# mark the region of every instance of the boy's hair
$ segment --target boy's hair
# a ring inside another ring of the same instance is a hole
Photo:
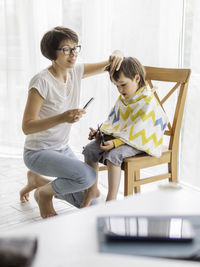
[[[56,55],[56,51],[59,47],[60,43],[64,40],[68,40],[74,42],[74,43],[78,43],[78,35],[72,30],[71,29],[60,26],[58,26],[45,33],[41,41],[40,46],[42,54],[47,58],[51,60],[56,60],[57,56]]]
[[[120,76],[122,72],[123,73],[125,77],[130,78],[132,81],[135,77],[137,73],[140,76],[139,87],[140,88],[146,85],[145,80],[145,74],[146,76],[145,70],[142,64],[136,58],[128,57],[124,57],[119,70],[114,72],[113,76],[112,74],[112,79],[116,80],[117,82]]]

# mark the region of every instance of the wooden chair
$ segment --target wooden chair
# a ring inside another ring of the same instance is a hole
[[[141,185],[165,179],[169,179],[169,182],[173,182],[177,183],[177,175],[178,153],[179,139],[181,127],[184,108],[189,78],[191,73],[190,69],[178,69],[160,68],[145,66],[146,74],[146,80],[150,87],[153,88],[153,81],[167,82],[167,84],[170,82],[175,83],[172,89],[168,91],[162,99],[161,101],[158,96],[158,92],[163,89],[161,87],[153,93],[163,108],[164,109],[163,105],[169,98],[175,92],[177,92],[177,101],[175,104],[174,115],[172,121],[172,125],[169,121],[168,128],[164,134],[169,137],[167,149],[163,152],[160,158],[153,157],[144,153],[133,157],[125,158],[122,167],[124,171],[124,196],[133,194],[133,190],[136,193],[140,192]],[[168,172],[146,178],[140,179],[140,171],[141,169],[150,167],[161,164],[168,164]],[[100,171],[107,169],[106,165],[99,168]]]

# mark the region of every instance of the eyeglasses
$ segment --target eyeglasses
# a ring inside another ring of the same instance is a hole
[[[72,48],[68,46],[64,46],[66,47],[55,49],[58,50],[63,51],[64,55],[70,55],[73,51],[76,55],[77,54],[81,51],[81,45],[78,45]]]

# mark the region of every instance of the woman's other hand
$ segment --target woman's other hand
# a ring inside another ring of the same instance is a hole
[[[63,113],[63,119],[65,122],[72,123],[79,121],[82,116],[82,115],[86,113],[84,109],[74,109],[70,110],[67,110],[67,111]]]
[[[119,50],[115,50],[109,58],[110,66],[110,75],[112,76],[115,70],[118,71],[120,67],[124,57],[123,53]]]
[[[104,142],[104,144],[103,146],[101,142],[100,147],[100,148],[105,151],[108,151],[114,148],[115,146],[113,141],[112,140]]]

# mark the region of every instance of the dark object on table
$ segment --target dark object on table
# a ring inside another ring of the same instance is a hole
[[[168,242],[128,242],[130,241],[107,242],[103,230],[103,222],[102,218],[98,218],[97,224],[98,236],[98,240],[99,252],[104,253],[123,255],[129,255],[144,257],[144,256],[148,257],[152,257],[184,260],[195,261],[200,262],[200,215],[192,215],[190,216],[176,216],[182,218],[189,220],[192,224],[195,234],[193,242],[180,243],[176,242],[172,243]],[[174,216],[161,216],[167,219]],[[156,216],[147,216],[150,218],[156,218]]]
[[[37,248],[37,239],[35,238],[29,238],[23,237],[25,238],[14,237],[16,238],[10,237],[1,237],[0,240],[0,266],[3,267],[28,267],[30,266],[36,252]]]

